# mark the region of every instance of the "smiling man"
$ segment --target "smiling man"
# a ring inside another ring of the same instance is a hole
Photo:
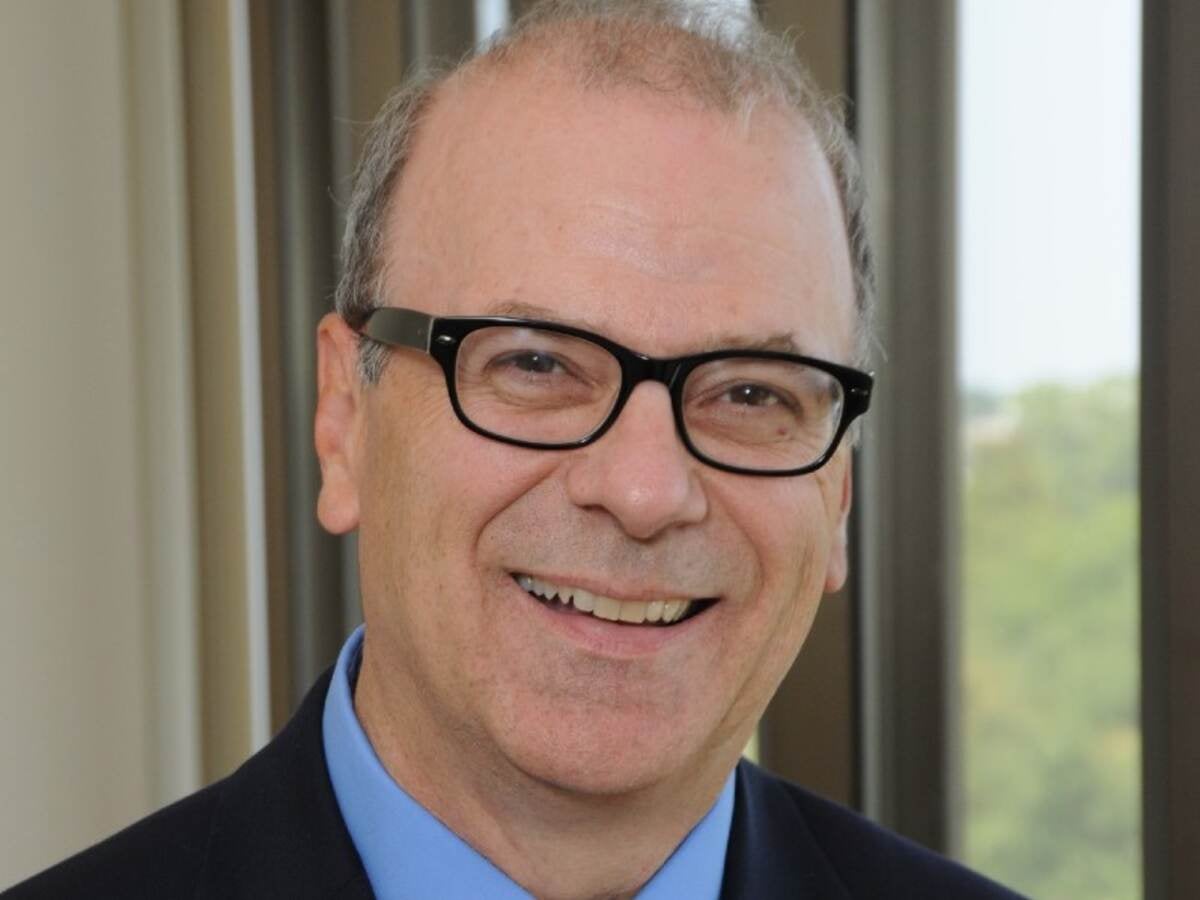
[[[236,774],[29,884],[14,896],[744,898],[1012,897],[1009,893],[739,759],[760,715],[803,644],[823,596],[845,581],[852,480],[848,428],[868,406],[872,379],[862,371],[869,280],[848,138],[782,44],[748,21],[656,2],[546,4],[459,68],[404,88],[385,107],[370,136],[349,213],[337,310],[320,322],[316,444],[324,477],[317,515],[330,532],[358,531],[365,624],[280,737]]]

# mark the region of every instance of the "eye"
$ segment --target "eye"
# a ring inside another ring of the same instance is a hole
[[[496,360],[493,365],[500,367],[508,367],[527,374],[548,375],[564,368],[558,359],[552,355],[536,351],[519,351],[504,355]]]
[[[760,384],[746,383],[733,386],[726,393],[729,401],[735,404],[753,407],[765,407],[779,405],[785,403],[784,399],[775,391]]]

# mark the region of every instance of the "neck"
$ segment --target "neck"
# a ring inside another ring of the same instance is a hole
[[[647,882],[715,802],[737,754],[651,786],[616,795],[589,795],[539,779],[486,748],[490,742],[453,730],[421,700],[421,691],[394,688],[404,680],[380,671],[365,657],[355,695],[355,711],[374,749],[390,776],[429,812],[534,896],[559,900],[631,897]]]

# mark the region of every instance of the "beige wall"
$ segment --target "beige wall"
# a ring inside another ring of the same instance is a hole
[[[253,323],[253,221],[240,213],[254,184],[235,170],[253,145],[235,143],[248,132],[236,61],[246,0],[181,5],[177,0],[3,0],[0,4],[0,424],[0,890],[232,768],[266,737],[265,642],[251,557],[262,530],[251,489],[261,462],[242,437],[254,423],[257,331]]]
[[[0,149],[0,266],[4,285],[0,337],[0,698],[0,886],[148,810],[152,797],[146,605],[143,505],[137,400],[130,191],[120,10],[115,2],[9,2],[0,5],[0,105],[5,121]]]

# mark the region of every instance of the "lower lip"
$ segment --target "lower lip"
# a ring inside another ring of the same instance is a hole
[[[596,617],[567,607],[555,608],[537,599],[510,579],[512,589],[539,618],[544,627],[557,633],[594,655],[616,658],[635,658],[653,655],[670,645],[686,640],[700,629],[711,616],[710,608],[670,626],[618,623]]]

